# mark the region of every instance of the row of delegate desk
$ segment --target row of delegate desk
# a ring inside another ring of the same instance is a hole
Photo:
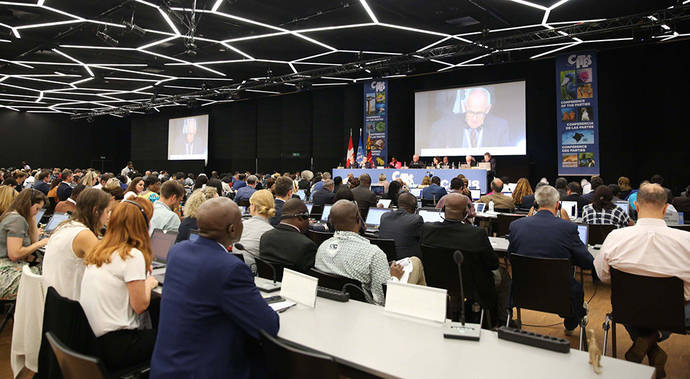
[[[443,324],[385,312],[384,307],[357,301],[338,302],[318,297],[315,308],[299,305],[280,313],[280,328],[278,336],[294,344],[330,355],[358,369],[380,377],[395,378],[444,378],[459,377],[482,378],[535,378],[550,377],[571,378],[653,378],[655,368],[609,357],[602,357],[602,374],[596,375],[588,363],[589,357],[587,352],[571,349],[569,353],[559,353],[498,339],[496,331],[482,330],[480,342],[443,338]],[[165,268],[154,270],[156,274],[164,273]],[[159,287],[153,290],[160,295],[163,289]],[[262,292],[263,297],[276,295]]]

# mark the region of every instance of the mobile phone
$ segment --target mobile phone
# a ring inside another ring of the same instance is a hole
[[[280,296],[273,296],[265,298],[264,299],[267,304],[277,303],[278,302],[285,301],[285,299]]]

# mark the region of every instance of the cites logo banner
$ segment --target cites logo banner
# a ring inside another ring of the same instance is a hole
[[[592,60],[591,55],[570,55],[567,60],[567,62],[571,65],[576,65],[576,68],[586,68],[592,65]]]
[[[371,84],[371,88],[375,90],[380,92],[385,90],[386,86],[386,82],[384,81],[372,81]]]

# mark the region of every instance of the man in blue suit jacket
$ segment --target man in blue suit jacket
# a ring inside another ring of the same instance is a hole
[[[435,198],[438,202],[443,196],[447,194],[446,189],[440,186],[440,179],[437,175],[431,178],[431,185],[427,187],[422,190],[422,199],[427,200],[431,200]]]
[[[194,242],[186,241],[177,244],[169,251],[160,314],[159,331],[151,363],[151,378],[246,378],[260,376],[256,350],[251,348],[252,339],[258,339],[258,330],[262,329],[273,336],[277,335],[279,327],[279,317],[266,303],[255,286],[251,271],[247,265],[226,251],[226,247],[239,240],[242,233],[241,214],[236,204],[228,198],[220,197],[205,202],[199,209],[197,218],[200,238]]]
[[[546,185],[540,187],[535,194],[536,201],[539,206],[539,211],[533,216],[524,218],[514,221],[510,225],[508,253],[544,258],[568,258],[573,264],[585,269],[593,269],[593,258],[579,237],[577,225],[558,217],[559,193],[554,187]],[[579,319],[586,315],[587,311],[584,307],[584,295],[582,284],[577,282],[571,275],[570,280],[571,304],[571,315],[559,315],[563,317],[567,336],[577,327]]]

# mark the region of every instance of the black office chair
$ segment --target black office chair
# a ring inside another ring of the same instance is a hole
[[[604,241],[610,232],[617,229],[616,225],[602,224],[589,224],[588,240],[588,244],[591,245],[603,244]]]
[[[328,355],[311,350],[308,351],[287,342],[278,337],[274,337],[270,335],[263,330],[259,330],[260,340],[264,355],[268,377],[289,379],[294,378],[305,378],[314,376],[317,372],[318,377],[323,378],[331,378],[336,379],[340,378],[338,365],[333,357]]]
[[[684,317],[685,317],[684,284],[682,280],[676,277],[651,277],[632,274],[610,268],[611,280],[611,300],[612,312],[607,314],[603,325],[604,333],[604,341],[603,354],[606,354],[609,324],[612,328],[612,356],[617,358],[616,337],[616,323],[641,327],[653,330],[665,330],[680,334],[687,334]]]
[[[485,327],[492,329],[492,314],[490,310],[496,307],[497,299],[482,299],[477,292],[478,281],[472,268],[478,264],[479,257],[475,254],[464,254],[464,260],[460,267],[463,276],[462,281],[465,299],[462,299],[458,266],[453,257],[455,249],[422,245],[422,259],[427,286],[446,289],[449,297],[447,314],[449,318],[458,321],[461,313],[459,309],[467,304],[473,305],[478,304],[482,308],[479,318],[486,321]],[[485,311],[487,317],[482,317]],[[494,285],[492,280],[490,285]]]
[[[422,208],[423,207],[435,208],[436,203],[435,199],[421,199]]]
[[[257,276],[277,282],[282,281],[283,274],[283,270],[286,268],[296,271],[300,271],[294,267],[273,262],[270,262],[264,259],[255,256],[256,268],[257,272]]]
[[[317,247],[321,245],[324,241],[332,237],[333,237],[334,233],[332,232],[323,232],[311,230],[308,230],[307,233],[308,237],[317,245]]]
[[[493,232],[494,236],[498,237],[502,237],[509,234],[509,227],[512,222],[519,219],[525,217],[525,215],[505,214],[499,213],[496,220],[494,224]]]
[[[515,210],[514,209],[508,208],[499,208],[495,207],[494,210],[494,212],[501,213],[511,213]]]
[[[510,254],[510,262],[512,269],[512,285],[511,290],[512,306],[516,307],[518,324],[521,325],[521,308],[562,315],[570,315],[571,311],[570,279],[573,273],[569,260],[565,258],[539,258],[516,254]],[[579,347],[581,351],[585,340],[585,317],[579,320],[580,330],[580,336]],[[511,319],[510,309],[507,320]]]
[[[307,274],[314,277],[318,278],[318,285],[326,288],[349,293],[351,299],[363,302],[373,303],[371,297],[362,286],[361,282],[353,279],[335,274],[322,271],[312,267]]]
[[[250,205],[250,203],[248,199],[244,199],[237,201],[237,205],[240,206],[249,207]],[[248,209],[247,212],[249,212]]]
[[[395,240],[391,239],[369,238],[370,242],[375,245],[381,248],[386,255],[388,262],[398,260],[397,256],[395,244]]]
[[[71,349],[63,343],[51,332],[46,332],[45,337],[50,345],[57,359],[63,378],[68,379],[79,379],[83,378],[106,379],[106,369],[100,359],[79,353]]]
[[[676,229],[690,232],[690,224],[687,224],[687,220],[686,223],[681,225],[679,224],[673,225],[669,225],[670,228],[672,228]]]

